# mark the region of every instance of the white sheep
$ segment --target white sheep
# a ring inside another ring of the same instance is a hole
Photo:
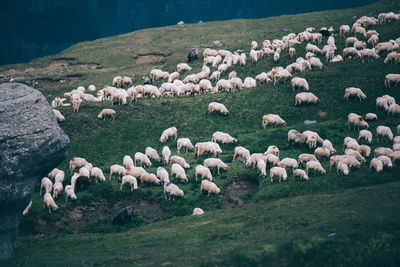
[[[279,115],[275,114],[264,114],[262,120],[262,127],[265,129],[267,125],[279,126],[278,125],[284,126],[286,125],[286,121],[283,120]]]
[[[346,36],[344,35],[350,33],[350,26],[348,25],[341,25],[339,29],[339,35],[343,37]]]
[[[179,72],[179,73],[183,71],[190,71],[193,69],[186,63],[180,63],[178,64],[177,65],[177,72]]]
[[[97,167],[93,167],[95,168],[92,168],[91,173],[92,174],[90,174],[92,178],[96,178],[95,179],[96,184],[98,181],[99,180],[103,182],[107,180],[106,179],[101,169]],[[133,164],[132,165],[133,167]]]
[[[170,182],[169,175],[165,168],[161,167],[158,167],[157,170],[156,175],[164,185],[166,183],[169,182]]]
[[[365,139],[368,143],[369,144],[373,143],[372,142],[372,133],[370,131],[363,129],[365,130],[360,130],[358,138],[358,140],[359,142],[361,138]]]
[[[339,162],[337,165],[337,174],[339,175],[340,173],[346,176],[349,174],[349,168],[347,164],[343,162]]]
[[[174,163],[171,167],[171,179],[175,176],[176,179],[180,178],[181,182],[186,183],[188,182],[188,178],[187,177],[184,169],[178,164]]]
[[[62,115],[60,111],[53,109],[54,114],[57,120],[60,121],[65,121],[65,117]]]
[[[278,157],[279,157],[279,149],[278,147],[274,145],[270,145],[264,153],[264,155],[272,154]]]
[[[130,175],[134,177],[139,177],[144,174],[146,173],[145,169],[141,167],[133,167],[135,166],[128,168],[125,170],[125,175]]]
[[[314,136],[317,142],[322,144],[324,140],[320,137],[318,133],[313,131],[307,130],[302,133],[302,134],[306,136],[307,137],[309,137]]]
[[[78,157],[75,157],[71,159],[69,163],[69,169],[71,173],[75,168],[79,168],[85,166],[87,163],[86,159]]]
[[[54,211],[58,209],[58,207],[55,202],[53,198],[49,192],[46,192],[44,196],[43,203],[43,208],[45,208],[46,204],[49,210],[49,213],[51,213],[51,209],[55,210]]]
[[[134,166],[134,164],[133,160],[130,155],[125,155],[123,159],[123,164],[126,169]]]
[[[29,212],[32,206],[32,200],[31,200],[28,205],[27,205],[23,211],[22,215],[24,216],[28,215]]]
[[[161,162],[161,159],[158,153],[154,148],[150,147],[146,147],[145,151],[145,155],[150,159],[152,159],[156,161],[157,162]]]
[[[213,180],[213,178],[211,172],[208,168],[200,164],[196,166],[195,171],[196,182],[198,181],[198,177],[199,175],[201,179],[205,178],[211,181]]]
[[[351,130],[352,128],[356,129],[363,128],[369,128],[369,126],[367,122],[363,120],[362,116],[359,115],[354,113],[350,113],[348,116],[348,121],[349,129]]]
[[[370,163],[370,169],[374,169],[377,173],[382,172],[383,168],[383,162],[380,160],[376,158],[373,158]]]
[[[65,188],[65,192],[64,190],[66,197],[66,202],[68,201],[68,197],[69,198],[73,200],[76,200],[77,198],[77,197],[72,186],[71,185],[67,185]]]
[[[164,146],[162,150],[163,160],[164,163],[167,164],[169,163],[169,159],[171,155],[171,151],[168,146]]]
[[[229,112],[226,107],[222,104],[217,102],[211,102],[208,106],[208,112],[212,113],[214,112],[218,112],[224,115],[228,115],[229,113]]]
[[[385,64],[390,63],[388,62],[392,63],[397,64],[400,62],[400,53],[396,51],[394,51],[389,53],[388,53],[384,61]]]
[[[251,154],[249,158],[246,162],[246,166],[248,167],[252,167],[254,168],[256,166],[257,162],[259,159],[266,160],[267,156],[262,153],[255,153]]]
[[[396,162],[400,160],[400,151],[392,151],[394,152],[390,154],[390,157],[392,161],[392,162],[394,166]]]
[[[378,44],[379,40],[379,39],[378,35],[374,34],[367,40],[367,43],[373,46],[374,47]]]
[[[308,43],[306,47],[306,51],[309,52],[315,53],[322,54],[321,48],[320,50],[316,45],[315,45]]]
[[[371,148],[369,146],[365,145],[360,145],[358,151],[365,157],[369,157],[371,152]]]
[[[190,166],[183,157],[177,156],[172,156],[171,158],[170,156],[170,161],[169,163],[171,167],[174,163],[176,163],[178,164],[182,167],[189,170]]]
[[[136,152],[134,156],[134,162],[135,166],[137,166],[139,162],[141,166],[146,166],[150,168],[152,165],[151,161],[150,160],[147,155],[144,154],[140,152]]]
[[[203,165],[208,168],[217,168],[217,172],[219,176],[220,174],[220,169],[227,171],[228,167],[223,161],[217,158],[207,158],[209,159],[205,159]]]
[[[206,153],[208,153],[213,154],[216,158],[218,155],[218,154],[222,153],[222,149],[220,148],[219,144],[209,141],[211,142],[202,142],[196,143],[195,148],[195,158],[202,156]]]
[[[137,179],[134,177],[129,175],[125,175],[122,177],[122,181],[120,186],[120,190],[122,190],[123,185],[127,183],[130,185],[131,189],[131,191],[139,189],[138,188]]]
[[[292,129],[288,131],[288,142],[290,145],[293,140],[295,144],[304,144],[306,141],[307,137],[301,133],[296,130]]]
[[[204,214],[204,211],[200,208],[194,208],[192,215],[200,215]]]
[[[162,136],[161,134],[160,141],[161,143],[165,143],[168,139],[168,138],[173,136],[174,137],[174,141],[176,140],[178,135],[177,130],[177,128],[175,127],[171,127],[163,131]]]
[[[330,152],[331,154],[335,154],[336,152],[336,151],[333,147],[332,143],[327,139],[325,139],[322,144],[322,147],[327,148]]]
[[[314,154],[316,157],[317,158],[319,159],[324,157],[329,158],[330,154],[330,150],[327,148],[323,147],[319,147],[315,149]]]
[[[400,113],[400,105],[399,105],[395,103],[394,103],[390,105],[387,110],[389,115],[399,115]]]
[[[208,197],[211,194],[219,194],[220,192],[220,188],[218,188],[216,184],[210,181],[206,180],[202,180],[200,190],[200,194],[204,190],[208,192]]]
[[[287,173],[285,169],[281,167],[272,167],[270,170],[270,179],[272,184],[273,182],[273,178],[276,176],[280,177],[279,178],[279,182],[281,182],[282,178],[285,182],[287,179]]]
[[[327,173],[326,172],[321,165],[319,161],[308,161],[306,164],[306,171],[307,175],[309,175],[309,171],[313,169],[314,175],[318,173],[323,174]]]
[[[49,178],[45,177],[44,178],[43,177],[41,181],[40,192],[40,196],[42,192],[42,188],[44,188],[46,192],[46,193],[50,193],[53,187],[53,183],[52,182]]]
[[[221,142],[223,144],[233,143],[237,143],[237,139],[234,138],[227,133],[222,132],[218,131],[216,132],[214,132],[212,136],[212,140],[211,141],[216,143],[217,142]]]
[[[387,156],[383,155],[380,156],[376,158],[381,161],[382,161],[384,167],[391,168],[393,168],[393,166],[391,158]]]
[[[305,171],[301,169],[295,169],[293,172],[293,179],[295,179],[297,177],[306,181],[308,181],[309,178]]]
[[[353,47],[349,47],[344,49],[343,50],[343,57],[344,59],[356,57],[361,57],[361,56],[357,49]]]
[[[316,104],[320,102],[319,98],[312,93],[309,93],[304,92],[296,94],[295,99],[295,105],[300,105],[304,103],[312,103]]]
[[[362,92],[363,91],[359,88],[350,87],[345,89],[344,99],[348,100],[349,96],[357,96],[359,98],[360,102],[366,98],[366,95]]]
[[[374,153],[374,157],[378,157],[382,155],[390,157],[390,156],[393,152],[393,150],[389,148],[383,147],[377,147],[376,149],[375,147]]]
[[[390,128],[386,126],[378,126],[376,129],[376,135],[377,133],[376,139],[377,137],[377,142],[379,142],[379,137],[383,137],[381,138],[387,137],[391,142],[393,139],[393,134]]]
[[[285,168],[285,169],[288,168],[292,169],[293,172],[294,170],[294,169],[298,168],[298,164],[296,160],[292,158],[285,158],[280,161],[279,166]]]
[[[367,113],[365,116],[365,120],[367,120],[371,121],[376,120],[378,119],[376,114],[374,113]]]
[[[359,161],[362,164],[366,162],[365,158],[361,155],[359,151],[348,148],[344,151],[344,153],[345,155],[352,156],[356,158],[358,162]]]
[[[307,80],[303,78],[296,77],[291,80],[292,89],[294,90],[298,88],[305,90],[303,91],[307,91],[309,90],[309,86]]]
[[[164,189],[165,200],[166,199],[168,194],[168,199],[171,199],[172,196],[173,200],[175,200],[175,197],[182,197],[184,196],[184,192],[176,185],[172,183],[169,182],[165,183],[163,187]]]
[[[104,109],[99,113],[98,118],[101,119],[104,117],[104,119],[105,121],[106,117],[110,117],[110,120],[114,121],[115,120],[115,116],[116,114],[115,110],[111,109]]]
[[[160,185],[161,181],[158,179],[156,175],[152,173],[147,173],[147,172],[143,174],[140,177],[141,184],[144,184],[145,182],[152,183],[156,185]]]
[[[243,87],[248,89],[251,88],[255,87],[257,86],[257,82],[254,78],[250,77],[246,77],[243,83]]]
[[[109,179],[111,180],[113,176],[113,174],[117,174],[118,176],[118,180],[120,180],[121,175],[124,175],[126,170],[123,166],[117,165],[115,164],[110,167],[110,175]]]
[[[54,183],[53,190],[53,198],[57,198],[60,193],[62,193],[63,189],[63,185],[62,183],[57,181],[57,182]]]
[[[367,57],[369,61],[370,58],[379,59],[380,57],[377,53],[376,55],[375,48],[369,49],[364,49],[366,48],[362,49],[359,53],[363,64],[364,62],[364,58]]]
[[[241,146],[237,146],[239,147],[235,147],[234,152],[234,154],[232,162],[236,160],[242,161],[242,162],[246,163],[246,162],[250,157],[250,151],[245,148]]]
[[[305,162],[312,161],[312,160],[314,161],[318,161],[317,159],[313,154],[303,153],[298,156],[298,164],[301,165]]]
[[[194,149],[194,147],[189,138],[179,138],[177,141],[177,152],[179,155],[181,148],[185,148],[185,152],[187,152],[189,148],[189,150],[190,150]]]
[[[394,86],[397,86],[400,81],[400,74],[389,74],[385,76],[385,82],[384,82],[386,87],[390,88],[393,83],[394,83]]]

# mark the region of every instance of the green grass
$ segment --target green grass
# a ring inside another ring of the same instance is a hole
[[[60,209],[50,215],[42,207],[38,184],[33,199],[34,204],[29,216],[21,219],[20,231],[26,236],[45,233],[52,236],[43,238],[25,237],[19,239],[16,253],[10,263],[14,265],[50,263],[70,265],[161,264],[169,259],[173,263],[201,265],[232,263],[234,259],[250,263],[273,262],[280,265],[303,265],[299,260],[302,256],[305,263],[324,264],[323,257],[330,258],[325,264],[332,265],[341,262],[345,265],[374,263],[374,258],[385,259],[390,266],[399,248],[396,215],[400,202],[395,190],[400,173],[399,167],[377,174],[368,169],[369,162],[359,170],[352,170],[348,177],[337,176],[335,170],[323,176],[312,176],[308,182],[293,181],[290,176],[288,182],[271,184],[267,178],[260,178],[256,170],[247,168],[242,163],[231,163],[235,145],[222,145],[221,159],[229,164],[229,170],[213,177],[216,184],[222,189],[220,195],[208,197],[199,193],[200,183],[194,180],[194,165],[203,163],[203,159],[195,159],[193,152],[181,154],[192,167],[187,173],[190,183],[178,186],[185,191],[185,198],[166,202],[160,187],[145,185],[133,193],[127,188],[119,191],[119,182],[114,180],[101,184],[93,184],[77,193],[78,201],[65,203],[62,197],[56,201]],[[313,152],[305,147],[287,145],[287,132],[291,129],[317,131],[322,138],[331,140],[339,155],[343,153],[343,140],[347,135],[357,138],[358,132],[348,130],[347,114],[353,112],[363,115],[369,112],[376,112],[380,120],[370,123],[370,129],[375,135],[375,128],[380,125],[390,126],[393,131],[400,120],[375,109],[375,98],[386,93],[400,100],[400,88],[384,88],[384,76],[389,73],[400,73],[400,65],[383,65],[384,55],[378,60],[363,64],[358,60],[327,64],[323,71],[315,70],[295,75],[307,79],[312,92],[322,100],[319,105],[294,106],[294,95],[289,83],[282,83],[274,88],[270,83],[238,92],[167,99],[140,100],[130,106],[113,106],[117,113],[115,122],[97,120],[97,114],[104,108],[110,108],[110,103],[82,103],[79,113],[73,113],[71,107],[59,108],[67,121],[59,123],[71,140],[71,148],[67,159],[57,167],[66,171],[66,185],[71,180],[67,162],[73,157],[82,157],[103,170],[107,178],[111,164],[121,164],[125,154],[131,155],[150,146],[161,152],[163,145],[158,140],[163,130],[171,126],[177,127],[179,137],[189,137],[193,143],[209,140],[215,131],[227,132],[238,139],[238,144],[253,152],[264,152],[269,145],[278,145],[282,157],[297,157],[300,153]],[[172,72],[178,63],[186,60],[187,53],[192,47],[209,48],[214,40],[220,40],[228,50],[242,49],[248,54],[251,40],[257,40],[261,44],[264,39],[281,38],[285,33],[282,29],[298,32],[310,26],[317,28],[331,25],[337,30],[341,24],[352,24],[353,16],[370,15],[376,16],[382,11],[400,10],[400,2],[381,1],[365,7],[268,18],[264,19],[224,21],[149,29],[75,45],[59,54],[35,60],[26,64],[0,66],[0,73],[14,68],[16,80],[31,84],[33,80],[39,81],[38,88],[50,100],[80,85],[95,84],[98,89],[110,83],[115,75],[135,75],[134,84],[142,83],[141,77],[148,74],[153,66]],[[285,49],[278,63],[274,63],[271,56],[253,64],[247,56],[247,65],[233,67],[240,78],[252,77],[275,66],[285,66],[293,62]],[[240,199],[251,204],[228,211],[223,201],[230,198],[230,187],[235,181],[250,182],[258,187],[258,193],[240,192]],[[125,205],[146,206],[137,212],[132,223],[122,227],[111,224],[111,216]],[[267,113],[278,113],[287,123],[286,127],[261,129],[261,117]],[[398,38],[400,23],[390,23],[374,27],[380,34],[381,41]],[[344,89],[351,86],[360,87],[368,97],[361,104],[357,99],[343,100]],[[207,104],[213,101],[223,102],[231,113],[226,118],[217,114],[206,114]],[[388,252],[378,244],[375,256],[363,254],[365,249],[370,249],[369,243],[391,240],[394,247]],[[166,57],[158,61],[135,64],[138,55],[161,54]],[[66,68],[47,69],[53,60],[67,57],[71,65]],[[339,230],[333,226],[338,225],[346,229],[339,240],[326,238],[328,233]],[[206,211],[205,217],[193,218],[188,216],[196,206]],[[190,64],[194,69],[180,77],[201,70],[201,58]],[[307,231],[295,223],[297,218],[304,216],[308,226]],[[84,217],[75,221],[68,217],[79,209]],[[305,43],[295,47],[299,56],[305,56]],[[211,219],[213,227],[193,225],[197,221],[204,222]],[[344,48],[344,39],[336,37],[338,52]],[[92,69],[85,67],[86,63],[98,63],[100,68]],[[168,141],[167,144],[176,155],[176,142]],[[378,209],[376,199],[390,199]],[[378,146],[392,146],[388,143],[376,143],[375,138],[371,150]],[[316,124],[306,125],[302,122],[307,119],[317,120]],[[50,86],[43,83],[41,79],[54,81]],[[375,228],[366,223],[376,219]],[[375,210],[382,214],[379,220],[374,214]],[[322,165],[328,169],[329,163],[323,160]],[[154,172],[160,163],[148,170]],[[61,79],[67,79],[67,83],[57,83]],[[327,113],[324,117],[319,116],[320,111]],[[335,259],[330,251],[336,251]],[[226,78],[229,72],[220,77]]]

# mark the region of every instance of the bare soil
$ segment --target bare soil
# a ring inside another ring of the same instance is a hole
[[[249,192],[254,195],[258,192],[259,188],[257,183],[252,181],[246,180],[234,180],[226,189],[226,191],[224,197],[224,202],[225,206],[229,209],[239,206],[243,205],[243,201],[240,197],[240,195],[244,193]]]

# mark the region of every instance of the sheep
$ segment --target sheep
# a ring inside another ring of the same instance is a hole
[[[265,129],[267,125],[280,126],[286,126],[286,121],[283,120],[279,115],[275,114],[264,114],[262,118],[262,125],[263,129]]]
[[[392,161],[392,162],[394,166],[396,162],[400,160],[400,151],[394,151],[394,152],[390,154],[390,157]]]
[[[187,152],[189,148],[190,150],[194,149],[194,148],[189,138],[179,138],[177,141],[177,150],[178,154],[179,154],[182,147],[185,148],[185,152]]]
[[[158,153],[154,148],[150,147],[146,147],[145,151],[145,155],[150,159],[152,159],[156,161],[157,162],[161,162],[161,159],[159,155],[158,154]]]
[[[217,168],[217,172],[219,176],[220,174],[220,169],[227,171],[228,167],[223,161],[217,158],[207,158],[209,159],[205,159],[203,165],[208,168]]]
[[[369,146],[365,145],[361,145],[358,150],[361,154],[362,155],[365,157],[369,157],[371,150],[371,148]]]
[[[210,153],[214,155],[216,158],[218,155],[218,154],[222,153],[222,150],[218,144],[214,142],[200,142],[195,144],[195,158],[196,158],[205,154],[206,153]]]
[[[54,178],[55,182],[58,182],[63,183],[63,182],[65,178],[65,172],[61,170],[56,169],[59,171],[55,174]],[[51,172],[50,174],[52,174]]]
[[[346,155],[355,157],[357,161],[358,161],[362,164],[366,162],[365,158],[356,150],[355,150],[348,148],[344,151],[345,156]]]
[[[303,153],[298,156],[298,164],[301,166],[304,162],[313,161],[311,160],[315,161],[318,161],[316,157],[312,154]]]
[[[67,185],[65,188],[64,192],[65,192],[66,198],[66,202],[67,202],[69,197],[71,199],[76,201],[77,197],[72,186],[71,185]]]
[[[359,88],[350,87],[345,89],[344,99],[348,100],[349,96],[357,96],[359,98],[360,102],[366,98],[366,95],[362,92],[363,91]]]
[[[62,115],[60,111],[53,109],[54,114],[57,120],[61,122],[61,121],[65,121],[65,117]]]
[[[348,47],[348,48],[343,49],[343,58],[346,59],[350,58],[350,59],[354,57],[354,58],[358,57],[362,57],[361,56],[359,52],[356,48],[352,47]]]
[[[60,182],[55,182],[53,188],[53,198],[56,199],[61,192],[62,194],[63,188],[63,184]]]
[[[44,188],[46,192],[47,193],[51,192],[53,185],[52,181],[49,178],[46,177],[42,178],[41,182],[40,191],[40,196],[42,192],[42,188]]]
[[[162,136],[161,134],[160,141],[161,143],[165,143],[168,139],[168,138],[173,136],[174,137],[174,141],[176,141],[178,135],[177,130],[177,128],[175,127],[171,127],[163,131]]]
[[[352,128],[356,129],[357,128],[369,128],[369,126],[367,122],[363,120],[362,116],[359,115],[354,113],[350,113],[348,116],[348,120],[349,130],[353,129]]]
[[[390,63],[388,62],[396,64],[400,62],[400,53],[399,53],[395,51],[394,52],[388,53],[384,61],[385,64]]]
[[[188,181],[188,180],[186,176],[185,170],[178,164],[174,163],[171,167],[171,177],[172,179],[175,175],[176,180],[178,178],[182,181],[180,182],[187,183]]]
[[[336,165],[340,162],[343,162],[347,164],[349,168],[359,168],[361,167],[361,163],[353,156],[349,155],[335,155],[330,158],[330,169],[334,166],[338,166]]]
[[[54,211],[58,209],[58,207],[55,202],[53,198],[49,192],[46,192],[44,196],[43,203],[43,208],[47,207],[45,206],[47,205],[49,212],[50,213],[51,213],[51,209],[55,210]]]
[[[115,120],[115,116],[116,114],[115,110],[111,109],[104,109],[99,113],[98,118],[101,119],[104,117],[104,119],[105,121],[106,117],[110,117],[110,120],[114,121]]]
[[[307,91],[309,90],[309,86],[307,80],[303,78],[296,77],[291,80],[291,83],[293,91],[297,88],[304,89],[302,90]]]
[[[200,189],[200,193],[202,193],[203,190],[207,191],[208,195],[206,196],[209,196],[211,194],[219,194],[220,192],[220,188],[218,188],[216,184],[210,181],[206,180],[202,180]]]
[[[387,156],[383,155],[380,156],[376,158],[381,161],[382,161],[383,165],[383,167],[392,168],[393,168],[393,166],[391,158]]]
[[[31,200],[28,205],[27,205],[23,211],[22,215],[24,216],[28,215],[29,212],[32,206],[32,200]]]
[[[209,113],[218,112],[224,115],[228,115],[229,113],[229,112],[226,107],[222,104],[217,102],[210,102],[208,106],[208,111]]]
[[[217,131],[218,132],[214,132],[212,136],[212,140],[211,141],[216,143],[217,142],[221,142],[223,144],[233,143],[237,143],[237,139],[234,138],[228,134],[223,132]]]
[[[183,71],[190,71],[193,69],[186,63],[181,63],[177,64],[177,72],[179,73]]]
[[[139,178],[141,182],[141,184],[144,184],[145,182],[152,183],[156,185],[160,185],[161,181],[159,180],[155,174],[151,173],[144,172],[146,173],[141,174]]]
[[[218,55],[218,51],[213,49],[207,48],[203,51],[203,57],[213,56],[217,56]]]
[[[307,137],[301,133],[296,130],[292,129],[288,131],[288,142],[290,145],[292,141],[297,144],[304,144],[306,141]]]
[[[284,69],[282,70],[280,70],[275,73],[274,78],[274,86],[279,83],[280,80],[284,80],[285,82],[288,78],[292,78],[292,76],[290,72],[288,70]]]
[[[374,169],[377,173],[382,172],[383,168],[383,162],[380,160],[376,158],[373,158],[370,163],[370,169]]]
[[[257,84],[261,84],[273,81],[268,77],[267,73],[263,72],[261,73],[260,74],[256,76],[256,82]]]
[[[386,126],[378,126],[376,129],[376,135],[377,133],[376,139],[377,137],[377,142],[379,142],[379,137],[383,137],[381,138],[387,137],[391,142],[393,139],[393,134],[390,128]]]
[[[396,49],[398,50],[398,44],[394,42],[396,41],[390,40],[389,42],[385,42],[379,43],[375,45],[376,53],[378,53],[378,54],[382,51],[392,52],[392,51]]]
[[[164,79],[162,80],[167,79],[169,78],[169,73],[167,72],[162,71],[158,69],[153,69],[150,73],[150,78],[155,80]]]
[[[371,121],[376,120],[378,119],[376,114],[374,113],[367,113],[365,116],[365,120],[367,120]]]
[[[330,154],[330,150],[327,148],[323,147],[319,147],[315,149],[314,154],[316,157],[317,158],[319,159],[323,157],[329,158]]]
[[[339,175],[340,173],[346,176],[349,174],[349,168],[347,164],[343,162],[339,162],[337,165],[337,174]]]
[[[344,148],[350,148],[354,150],[359,150],[360,145],[358,144],[357,140],[354,139],[350,137],[346,137],[344,140]]]
[[[295,48],[294,47],[290,47],[289,50],[289,54],[290,58],[293,58],[295,56],[296,52]]]
[[[242,162],[246,163],[246,162],[250,157],[250,151],[245,148],[241,146],[237,146],[239,147],[235,147],[234,152],[234,154],[232,162],[234,162],[236,160],[242,161]]]
[[[333,62],[339,62],[343,61],[343,57],[340,55],[335,55],[329,62],[335,63]]]
[[[182,197],[184,196],[184,192],[176,185],[172,183],[169,182],[165,183],[163,187],[164,189],[165,200],[166,199],[168,194],[168,199],[171,199],[172,196],[173,200],[175,200],[175,197]]]
[[[79,168],[85,166],[87,163],[86,159],[78,157],[75,157],[71,159],[69,163],[69,169],[71,173],[75,168]]]
[[[365,28],[358,26],[359,27],[355,27],[354,32],[356,36],[356,34],[360,34],[365,38],[367,38],[367,34]]]
[[[315,137],[315,138],[317,142],[322,144],[324,140],[320,137],[318,133],[313,131],[307,130],[302,133],[302,134],[306,136],[307,138],[312,136]]]
[[[374,153],[374,157],[378,157],[382,155],[390,157],[390,156],[393,152],[393,150],[389,148],[383,147],[377,147],[376,149],[375,147]]]
[[[312,93],[309,93],[304,92],[296,94],[295,99],[295,105],[300,105],[304,103],[312,103],[316,104],[320,102],[319,98]]]
[[[249,52],[251,53],[249,54],[252,61],[252,62],[256,63],[258,60],[258,56],[257,52],[253,49]]]
[[[140,177],[141,175],[146,173],[145,169],[141,167],[136,167],[132,166],[134,167],[130,167],[126,169],[124,174],[126,175],[130,175],[134,177]]]
[[[123,164],[125,168],[129,168],[134,166],[134,163],[132,158],[130,157],[132,156],[126,155],[125,155],[123,159]]]
[[[136,152],[134,156],[134,163],[136,167],[139,162],[141,166],[146,166],[150,168],[152,165],[152,164],[148,156],[147,155],[140,152]]]
[[[374,34],[367,40],[367,43],[373,46],[374,47],[378,44],[379,40],[379,39],[378,35]]]
[[[58,168],[54,168],[47,176],[49,178],[53,178],[54,179],[57,174],[60,170]]]
[[[186,161],[185,159],[179,156],[172,156],[171,158],[170,156],[170,161],[169,163],[171,167],[174,163],[180,164],[179,165],[182,167],[189,170],[190,166]]]
[[[251,88],[256,87],[257,85],[257,83],[255,79],[251,77],[246,77],[243,83],[243,87],[248,89]]]
[[[333,147],[332,143],[327,139],[325,139],[322,144],[322,147],[327,148],[330,152],[331,154],[335,154],[336,152],[336,151]]]
[[[400,136],[395,136],[393,140],[393,144],[400,144]]]
[[[94,167],[93,169],[92,167],[91,173],[92,174],[90,174],[92,178],[96,178],[95,179],[96,184],[98,180],[99,180],[103,182],[107,180],[106,179],[101,169],[96,167]],[[132,165],[133,167],[133,164]]]
[[[167,164],[169,163],[169,159],[171,155],[171,152],[168,146],[164,146],[162,150],[163,160],[164,163]]]
[[[307,175],[309,175],[309,171],[312,170],[313,170],[314,174],[318,173],[323,174],[327,173],[326,172],[321,165],[319,161],[308,161],[306,164],[306,171]]]
[[[213,178],[211,172],[208,168],[200,164],[196,166],[195,171],[196,182],[198,181],[198,177],[199,175],[201,179],[205,178],[211,181],[213,180]]]
[[[206,79],[202,79],[202,81],[201,79],[199,83],[200,91],[203,92],[212,92],[213,87],[212,86],[211,82],[210,81]]]
[[[306,47],[306,51],[309,52],[315,53],[322,54],[321,48],[320,50],[317,46],[316,46],[312,44],[308,43]]]
[[[204,211],[200,208],[194,208],[192,215],[200,215],[204,214]]]
[[[287,179],[287,173],[285,169],[281,167],[272,167],[270,170],[270,179],[272,184],[273,182],[273,178],[276,176],[280,177],[279,178],[279,182],[281,182],[282,178],[285,182]]]
[[[281,160],[279,164],[279,167],[288,168],[292,169],[292,172],[294,172],[294,169],[298,168],[298,164],[296,160],[292,158],[285,158]]]
[[[389,115],[399,115],[400,113],[400,105],[399,105],[395,103],[394,103],[390,105],[387,110]]]
[[[279,157],[275,156],[277,155],[270,154],[266,154],[268,155],[262,155],[263,160],[265,160],[268,165],[279,166],[280,161]]]
[[[366,43],[363,41],[357,41],[353,43],[353,47],[357,49],[365,49],[366,47]]]
[[[113,176],[113,174],[117,174],[118,176],[118,180],[120,180],[120,176],[125,174],[126,169],[122,166],[118,165],[115,164],[110,167],[110,175],[109,179],[111,180]]]
[[[137,180],[135,177],[129,175],[125,175],[122,177],[122,181],[120,186],[120,190],[122,190],[124,184],[128,183],[129,185],[130,183],[131,191],[136,190],[138,189]]]
[[[305,171],[301,169],[295,169],[293,172],[293,179],[295,179],[297,177],[306,181],[308,181],[309,178]]]
[[[277,146],[273,145],[269,146],[268,146],[267,150],[264,153],[264,155],[272,154],[278,157],[279,157],[279,148]]]
[[[344,35],[350,33],[350,26],[348,25],[341,25],[339,29],[339,35],[343,37],[346,36]]]
[[[377,54],[376,55],[375,48],[372,49],[362,49],[359,53],[363,64],[364,62],[364,57],[367,57],[369,59],[371,58],[378,59],[381,57]]]

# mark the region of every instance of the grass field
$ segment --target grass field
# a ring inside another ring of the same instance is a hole
[[[15,255],[6,265],[113,265],[118,264],[133,265],[215,265],[270,263],[274,265],[379,265],[396,265],[400,246],[398,237],[399,185],[400,169],[396,168],[377,174],[368,169],[369,162],[359,170],[352,170],[348,177],[337,176],[336,171],[329,171],[329,161],[321,162],[328,171],[325,176],[311,176],[307,183],[289,178],[287,182],[270,184],[269,179],[260,177],[255,169],[250,169],[239,163],[231,163],[235,145],[222,145],[223,152],[219,157],[230,165],[228,171],[214,177],[214,181],[221,189],[221,195],[208,197],[199,193],[200,185],[194,178],[194,165],[203,163],[203,159],[195,159],[193,152],[182,154],[192,167],[187,173],[190,183],[178,186],[185,191],[185,198],[174,201],[165,201],[161,187],[145,185],[136,191],[119,190],[119,182],[114,180],[101,184],[93,184],[77,193],[78,201],[65,203],[62,197],[56,201],[60,209],[50,214],[42,208],[38,185],[33,198],[33,207],[29,216],[21,219],[20,234]],[[399,88],[384,88],[384,76],[389,73],[400,73],[399,65],[382,64],[386,54],[382,53],[380,59],[363,64],[358,60],[326,64],[326,68],[294,75],[308,79],[310,90],[322,100],[319,105],[294,106],[294,93],[288,83],[262,85],[235,93],[222,93],[179,98],[142,100],[128,106],[113,106],[117,113],[115,122],[97,120],[97,114],[104,108],[109,108],[111,103],[82,103],[79,113],[73,113],[71,107],[59,108],[67,120],[60,124],[71,140],[71,148],[67,159],[58,167],[66,171],[66,186],[69,182],[68,162],[73,157],[83,157],[104,171],[107,178],[111,164],[121,164],[125,154],[131,155],[150,146],[161,152],[163,145],[158,140],[163,130],[171,126],[178,128],[178,137],[189,137],[193,143],[209,140],[215,131],[227,132],[238,139],[238,144],[253,152],[264,152],[269,145],[278,145],[282,158],[313,152],[305,147],[287,145],[287,132],[291,129],[317,131],[322,138],[331,140],[339,155],[343,153],[343,139],[347,136],[357,138],[358,132],[348,130],[347,114],[353,112],[363,115],[370,111],[378,114],[378,121],[369,123],[373,135],[378,125],[387,125],[394,131],[400,120],[375,109],[375,97],[388,94],[400,100]],[[341,24],[352,24],[360,15],[376,16],[382,11],[399,11],[400,2],[381,1],[365,7],[269,18],[265,19],[223,21],[149,29],[75,45],[57,55],[38,59],[26,64],[0,66],[0,78],[4,81],[12,76],[15,80],[36,86],[49,100],[81,85],[95,84],[98,89],[110,83],[115,75],[135,75],[134,84],[140,84],[154,66],[172,73],[178,63],[185,62],[187,53],[193,47],[212,47],[212,41],[219,40],[224,44],[221,48],[231,50],[243,49],[248,55],[251,39],[261,43],[265,39],[281,38],[290,32],[299,32],[310,26],[317,28],[331,25],[337,30]],[[286,66],[293,62],[285,49],[278,63],[274,63],[270,56],[252,64],[247,57],[247,65],[233,67],[240,78],[253,77],[276,66]],[[131,223],[124,226],[116,226],[111,223],[111,216],[126,205],[135,205],[136,213]],[[372,27],[380,33],[380,41],[399,38],[400,23],[396,22]],[[266,113],[278,113],[287,123],[286,127],[262,129],[261,118]],[[347,101],[343,100],[344,89],[349,86],[362,88],[368,98],[361,102],[354,98]],[[226,118],[217,114],[206,114],[208,103],[214,101],[224,103],[231,113]],[[207,214],[194,218],[189,216],[195,207],[201,207]],[[201,69],[202,57],[191,64],[193,74]],[[295,46],[298,56],[304,56],[306,43]],[[344,48],[344,39],[336,37],[338,52]],[[392,143],[378,143],[374,140],[371,149],[380,146],[391,147]],[[167,144],[176,155],[176,142],[168,141]],[[304,125],[306,119],[317,120],[316,124]],[[154,173],[160,164],[156,164],[149,171]],[[221,78],[228,77],[228,71]]]

